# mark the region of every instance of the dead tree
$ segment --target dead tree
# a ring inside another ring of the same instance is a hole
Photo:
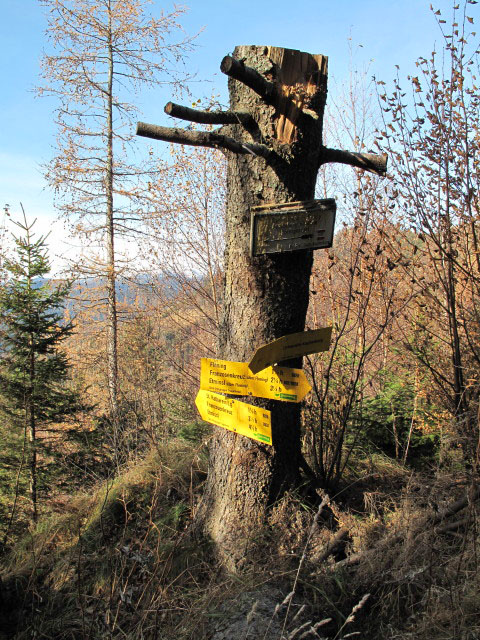
[[[165,112],[175,117],[195,122],[224,125],[214,132],[188,131],[139,123],[137,133],[151,138],[184,144],[205,146],[224,150],[228,155],[226,243],[223,312],[218,348],[218,358],[236,361],[248,361],[259,346],[287,334],[304,330],[309,297],[309,284],[313,255],[311,249],[251,257],[249,251],[250,207],[271,203],[285,203],[313,199],[318,168],[326,162],[339,162],[382,175],[386,172],[386,157],[329,149],[322,145],[323,118],[327,92],[327,57],[293,50],[263,46],[238,46],[232,56],[226,56],[221,63],[221,71],[229,76],[230,110],[225,112],[198,111],[168,102]],[[269,507],[298,482],[302,463],[300,441],[300,408],[298,404],[250,398],[249,402],[272,411],[273,446],[268,446],[217,427],[211,450],[208,479],[199,517],[215,545],[220,558],[231,569],[235,569],[253,547],[266,521]],[[301,367],[301,360],[282,363],[287,366]]]

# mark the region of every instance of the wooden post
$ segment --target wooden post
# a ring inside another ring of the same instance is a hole
[[[304,330],[309,297],[309,283],[313,257],[311,250],[307,250],[249,257],[250,207],[273,203],[278,204],[313,199],[318,169],[325,161],[342,162],[380,173],[385,173],[387,159],[369,154],[354,154],[324,148],[322,138],[323,118],[327,92],[327,57],[293,50],[263,46],[240,46],[222,61],[221,70],[229,76],[230,114],[242,114],[232,125],[232,115],[214,121],[226,123],[221,130],[202,142],[182,130],[162,128],[161,139],[226,149],[228,156],[226,242],[223,311],[217,357],[227,360],[248,362],[258,347],[284,335]],[[209,470],[204,497],[197,517],[213,540],[219,557],[229,569],[235,570],[255,548],[263,527],[268,521],[269,508],[287,491],[298,484],[302,462],[300,446],[300,408],[298,404],[253,398],[242,399],[272,411],[273,447],[216,427],[211,449]],[[192,114],[175,106],[167,108],[178,116],[193,120]],[[154,126],[138,123],[144,136],[154,132]],[[213,122],[205,116],[197,112],[195,122]],[[283,364],[301,368],[301,359]]]

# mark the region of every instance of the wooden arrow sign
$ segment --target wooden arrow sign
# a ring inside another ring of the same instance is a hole
[[[214,359],[201,358],[201,373],[200,388],[203,390],[243,396],[251,395],[253,396],[284,401],[300,402],[307,394],[312,389],[302,370],[285,367],[267,368],[263,370],[261,375],[255,375],[250,371],[247,363],[226,361]]]

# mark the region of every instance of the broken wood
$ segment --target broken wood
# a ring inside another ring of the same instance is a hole
[[[171,102],[168,102],[164,108],[165,113],[173,117],[198,123],[205,124],[219,125],[232,124],[241,124],[248,127],[254,125],[255,123],[251,115],[244,112],[222,111],[210,111],[194,109]]]
[[[318,565],[324,562],[328,558],[332,555],[344,545],[347,538],[349,534],[349,528],[340,528],[336,533],[334,537],[327,544],[321,552],[319,556],[315,558],[315,564]]]
[[[297,141],[297,127],[306,119],[312,118],[317,121],[317,127],[323,119],[323,112],[325,103],[328,72],[328,58],[320,54],[310,54],[303,52],[292,53],[292,50],[269,46],[266,54],[278,70],[275,80],[276,89],[273,103],[277,112],[275,138],[286,145]]]
[[[418,524],[417,535],[427,528],[435,527],[449,517],[456,514],[460,511],[480,498],[480,486],[475,487],[471,487],[466,495],[449,505],[433,517],[429,516],[422,519]],[[363,561],[375,557],[379,552],[379,548],[375,549],[369,549],[353,554],[346,558],[336,563],[333,568],[335,570],[347,566],[355,565]],[[436,533],[445,533],[452,532],[468,524],[470,520],[467,518],[463,518],[455,522],[445,524],[435,529]],[[399,543],[404,539],[404,533],[397,533],[387,538],[384,543],[390,548]]]
[[[266,104],[274,106],[277,110],[276,121],[276,139],[286,144],[290,144],[296,140],[296,126],[300,118],[307,118],[322,121],[326,92],[327,70],[327,57],[320,55],[313,55],[302,52],[292,54],[292,50],[275,47],[266,47],[266,54],[275,66],[277,72],[276,83],[270,82],[262,75],[242,61],[226,55],[221,64],[220,68],[223,73],[247,86],[260,96]],[[310,101],[315,98],[316,102],[310,105]]]
[[[434,525],[441,523],[445,519],[457,513],[470,504],[480,498],[480,486],[472,487],[467,494],[450,505],[440,512],[430,521]],[[429,520],[430,519],[425,519],[425,525]]]
[[[437,528],[435,532],[443,534],[456,531],[461,528],[468,525],[471,521],[470,518],[466,518],[447,524]]]
[[[245,155],[246,154],[267,158],[274,152],[265,145],[255,143],[239,142],[230,137],[219,134],[215,132],[191,131],[175,128],[160,126],[141,122],[137,122],[137,135],[154,139],[193,146],[200,146],[227,150],[237,154]]]

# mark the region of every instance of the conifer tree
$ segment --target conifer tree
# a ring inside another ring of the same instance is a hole
[[[100,280],[106,291],[97,301],[105,304],[106,367],[111,412],[116,424],[119,410],[118,355],[118,307],[116,286],[127,265],[118,252],[118,240],[129,236],[140,224],[142,216],[141,198],[152,178],[152,168],[147,161],[139,161],[131,148],[137,109],[128,99],[142,87],[156,87],[165,83],[180,87],[187,76],[177,72],[175,68],[192,46],[192,38],[183,34],[178,19],[185,10],[177,6],[168,14],[160,10],[158,18],[148,15],[149,0],[41,0],[47,15],[47,35],[51,48],[42,58],[43,86],[38,89],[39,95],[53,95],[59,102],[55,119],[58,131],[56,155],[48,166],[46,178],[55,191],[57,209],[73,222],[73,231],[80,236],[88,248],[76,266],[83,276]]]
[[[26,457],[30,478],[30,495],[33,521],[37,521],[38,509],[38,428],[57,421],[80,408],[77,393],[66,385],[69,375],[69,365],[65,353],[59,348],[61,343],[73,330],[72,323],[63,323],[63,306],[70,287],[69,282],[52,287],[42,279],[51,270],[47,253],[46,236],[36,238],[32,231],[35,221],[29,224],[23,211],[24,222],[14,222],[24,232],[18,237],[14,236],[17,256],[5,263],[9,278],[0,292],[0,391],[1,405],[11,429],[24,429]]]

